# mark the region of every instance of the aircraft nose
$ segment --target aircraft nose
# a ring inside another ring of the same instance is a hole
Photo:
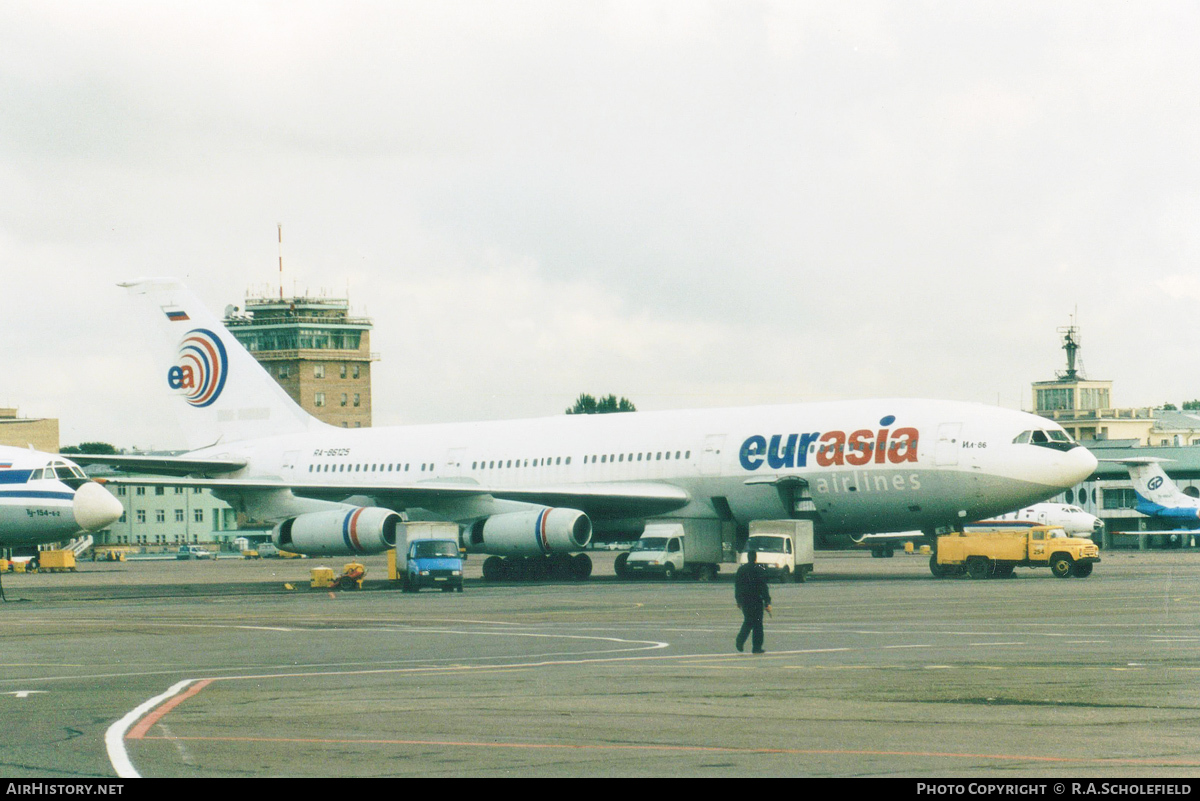
[[[94,531],[102,528],[119,519],[123,512],[122,504],[106,489],[98,483],[90,481],[81,485],[75,492],[73,503],[73,511],[76,522],[83,530]]]
[[[1092,452],[1083,446],[1078,446],[1067,452],[1064,468],[1070,485],[1077,484],[1085,480],[1094,473],[1098,465],[1098,460]]]

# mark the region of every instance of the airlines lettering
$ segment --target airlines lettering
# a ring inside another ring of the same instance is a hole
[[[916,463],[920,435],[916,428],[906,427],[893,430],[889,428],[895,421],[895,416],[889,415],[880,420],[878,430],[860,429],[848,434],[844,431],[816,432],[789,435],[775,434],[769,440],[763,435],[751,435],[742,444],[738,458],[743,468],[751,471],[759,469],[764,463],[773,469],[806,467],[810,445],[816,445],[816,462],[821,467],[844,466],[864,466],[868,464],[893,464]]]

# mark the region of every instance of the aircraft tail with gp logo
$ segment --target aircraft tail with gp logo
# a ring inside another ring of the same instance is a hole
[[[300,408],[211,312],[181,283],[173,279],[152,278],[122,283],[138,303],[147,319],[153,321],[148,349],[154,357],[162,384],[173,396],[173,405],[190,450],[218,444],[306,431],[325,426]]]
[[[1154,457],[1136,457],[1127,459],[1104,460],[1120,463],[1128,469],[1137,497],[1137,511],[1148,516],[1194,523],[1200,518],[1200,498],[1190,496],[1180,491],[1175,483],[1167,475],[1159,463],[1166,460]]]

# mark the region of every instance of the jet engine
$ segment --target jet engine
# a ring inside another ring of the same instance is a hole
[[[505,513],[490,516],[474,523],[470,529],[468,546],[473,550],[501,556],[538,556],[578,552],[585,548],[591,540],[592,528],[590,519],[580,510],[544,507],[529,511]]]
[[[394,511],[376,507],[357,507],[352,509],[310,513],[286,520],[275,527],[272,534],[273,543],[281,550],[317,556],[355,555],[380,553],[396,546],[397,528],[401,523],[401,517]]]

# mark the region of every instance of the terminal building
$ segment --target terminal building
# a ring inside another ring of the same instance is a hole
[[[121,485],[109,488],[125,508],[122,517],[109,528],[93,536],[97,545],[132,546],[150,550],[176,550],[180,544],[211,544],[231,549],[233,540],[248,533],[262,535],[262,531],[257,529],[247,532],[239,529],[236,512],[227,504],[213,496],[209,491],[194,487]]]
[[[1200,545],[1200,535],[1173,534],[1169,523],[1147,517],[1136,511],[1137,498],[1125,467],[1110,461],[1134,457],[1164,458],[1163,469],[1185,494],[1200,497],[1200,411],[1177,410],[1167,407],[1119,408],[1112,405],[1112,380],[1088,380],[1077,360],[1080,343],[1077,326],[1060,329],[1068,367],[1053,380],[1033,383],[1034,413],[1055,421],[1100,460],[1097,471],[1087,480],[1055,500],[1077,505],[1105,522],[1105,547],[1171,547]]]

